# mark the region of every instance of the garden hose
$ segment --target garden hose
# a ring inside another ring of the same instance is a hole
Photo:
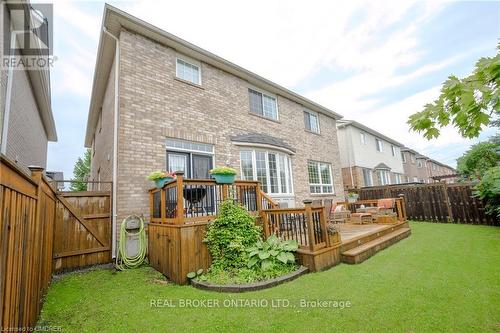
[[[118,270],[122,270],[126,268],[135,268],[140,266],[145,260],[147,252],[147,244],[146,233],[144,227],[144,223],[143,219],[138,216],[134,215],[127,216],[122,222],[120,229],[120,239],[117,257],[115,266]],[[127,240],[129,236],[138,236],[138,241],[139,241],[137,253],[133,256],[129,257],[127,254]],[[126,227],[127,225],[127,219],[135,218],[140,221],[139,226],[139,231],[135,233],[129,232]]]

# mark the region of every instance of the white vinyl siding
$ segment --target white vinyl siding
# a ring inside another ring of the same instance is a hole
[[[261,182],[262,188],[263,191],[270,194],[284,194],[291,195],[293,194],[290,159],[288,155],[281,153],[272,151],[253,149],[240,150],[240,158],[241,180],[256,180]]]
[[[308,161],[308,170],[310,190],[311,194],[333,194],[334,192],[332,175],[331,166],[329,163],[324,163],[312,161]]]
[[[177,58],[176,63],[176,75],[179,79],[185,80],[198,85],[201,85],[201,74],[200,67],[181,58]]]
[[[277,103],[275,98],[252,89],[249,89],[249,102],[250,112],[261,116],[267,118],[274,120],[278,120]]]
[[[320,133],[319,120],[318,114],[307,111],[304,111],[304,121],[306,130],[316,133]]]

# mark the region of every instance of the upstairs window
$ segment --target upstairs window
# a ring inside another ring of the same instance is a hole
[[[410,157],[411,155],[411,163],[414,164],[415,164],[416,160],[415,154],[411,154]]]
[[[396,147],[393,145],[391,145],[391,148],[392,156],[396,156]]]
[[[176,63],[176,76],[181,79],[201,86],[201,72],[199,66],[192,63],[188,62],[181,58],[177,58]]]
[[[361,132],[360,135],[360,140],[362,144],[366,145],[367,141],[366,138],[366,134],[363,132]]]
[[[383,152],[383,144],[382,140],[378,139],[376,139],[376,148],[378,152]]]
[[[278,119],[277,110],[277,104],[275,98],[257,91],[249,89],[249,100],[250,112],[269,119],[276,120]]]
[[[423,166],[422,161],[420,160],[418,160],[417,163],[418,168],[422,168]]]
[[[404,163],[408,162],[406,160],[406,154],[403,152],[401,152],[402,159],[403,163]]]
[[[333,186],[333,182],[331,168],[331,164],[312,161],[308,161],[308,171],[310,190],[311,194],[334,194]]]
[[[307,111],[304,111],[304,118],[305,126],[306,130],[316,133],[320,133],[319,123],[319,119],[318,114]]]

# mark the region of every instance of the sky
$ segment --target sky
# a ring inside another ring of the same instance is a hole
[[[445,128],[438,139],[428,141],[419,134],[410,131],[406,123],[408,116],[421,110],[423,106],[437,97],[442,83],[451,73],[461,77],[471,74],[475,63],[481,56],[494,56],[500,35],[500,2],[490,1],[477,2],[405,1],[258,1],[246,2],[213,0],[209,1],[156,1],[140,0],[136,1],[109,1],[108,3],[302,95],[350,119],[358,121],[432,158],[456,167],[456,160],[473,144],[485,139],[495,133],[496,129],[486,128],[476,140],[463,139],[453,127]],[[75,160],[84,153],[84,139],[104,3],[100,1],[54,1],[54,54],[57,58],[51,73],[52,105],[58,133],[58,143],[49,143],[48,170],[63,171],[67,180],[71,177]]]

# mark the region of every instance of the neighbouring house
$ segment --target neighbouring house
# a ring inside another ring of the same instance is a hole
[[[402,183],[404,170],[401,158],[401,152],[402,144],[358,122],[351,120],[339,120],[337,124],[338,138],[340,151],[343,183],[346,188],[358,188],[362,187]]]
[[[401,149],[401,154],[403,163],[404,171],[404,183],[429,183],[430,181],[428,170],[427,162],[428,158],[425,156],[410,148],[406,147]]]
[[[61,191],[65,189],[65,185],[63,181],[64,180],[64,176],[63,172],[57,171],[46,171],[45,173],[48,179],[50,179],[58,190],[62,190]]]
[[[451,183],[456,182],[458,178],[458,174],[457,170],[447,165],[433,159],[428,158],[427,162],[427,166],[430,182],[445,181],[443,182]]]
[[[147,175],[154,170],[184,171],[186,178],[209,178],[209,170],[214,167],[227,165],[236,169],[241,180],[260,180],[263,190],[283,206],[300,206],[305,198],[327,200],[340,199],[344,196],[340,165],[336,125],[340,115],[272,82],[111,6],[106,4],[98,51],[85,142],[85,146],[93,148],[90,180],[113,180],[113,216],[118,222],[131,213],[149,215],[149,200],[148,189],[154,185],[146,180]]]
[[[412,149],[405,146],[401,151],[404,170],[404,182],[409,183],[432,183],[437,181],[454,182],[456,181],[456,177],[448,177],[448,176],[457,174],[457,171],[453,168],[440,162],[423,155]]]
[[[23,170],[28,171],[28,166],[33,165],[46,168],[48,141],[57,141],[56,129],[51,107],[50,73],[48,68],[44,69],[27,70],[20,67],[8,66],[0,66],[0,152],[20,166]],[[20,16],[10,17],[10,11],[5,9],[13,4],[1,3],[3,21],[0,25],[0,47],[3,56],[10,56],[3,53],[5,42],[11,44],[11,39],[3,36],[10,36],[13,30],[22,30],[20,20],[25,19]],[[16,47],[8,47],[11,51],[11,55],[23,56],[24,49],[19,47],[19,39],[13,39]],[[29,2],[22,2],[23,8],[27,15],[33,15],[29,9]],[[21,3],[16,2],[17,10]]]

